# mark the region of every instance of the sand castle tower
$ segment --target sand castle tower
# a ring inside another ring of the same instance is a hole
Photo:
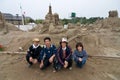
[[[52,12],[52,8],[51,5],[49,5],[49,9],[47,15],[45,17],[45,21],[43,22],[44,26],[48,26],[49,27],[52,22],[53,24],[54,25],[58,25],[59,23],[59,15],[56,13],[53,14]]]

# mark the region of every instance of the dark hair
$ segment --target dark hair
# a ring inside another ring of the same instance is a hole
[[[79,41],[76,45],[76,49],[79,50],[77,49],[79,46],[82,47],[82,51],[84,49],[83,44],[80,42]]]
[[[46,39],[47,40],[51,41],[51,38],[49,37],[45,37],[44,39],[44,43]]]

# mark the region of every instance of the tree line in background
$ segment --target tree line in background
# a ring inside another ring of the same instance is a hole
[[[67,19],[62,19],[60,20],[63,25],[66,24],[70,23],[74,23],[75,24],[79,22],[79,23],[84,24],[91,24],[95,22],[97,20],[101,20],[105,18],[101,17],[92,17],[87,19],[86,17],[75,17],[77,18]],[[32,19],[26,20],[27,23],[33,23],[33,22],[37,24],[41,23],[45,20],[41,19],[32,20],[34,19]]]
[[[79,22],[79,23],[84,24],[91,24],[95,22],[97,20],[101,20],[105,18],[101,17],[92,17],[87,19],[86,17],[76,17],[78,18],[66,19],[62,19],[62,23],[65,24],[71,23],[75,23],[75,24]]]

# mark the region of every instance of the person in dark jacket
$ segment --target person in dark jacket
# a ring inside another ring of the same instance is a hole
[[[41,49],[42,49],[40,45],[39,44],[40,40],[38,38],[34,38],[36,39],[33,39],[33,43],[29,48],[27,52],[26,59],[29,64],[29,67],[34,64],[35,64],[40,61],[39,56]]]
[[[80,42],[76,44],[76,49],[73,54],[73,58],[75,62],[78,67],[82,68],[83,66],[86,62],[88,55],[84,49],[83,44]]]
[[[41,59],[40,67],[41,71],[42,70],[46,68],[51,64],[52,64],[55,56],[56,50],[55,44],[54,46],[51,42],[51,38],[47,37],[45,37],[44,40],[45,45],[43,47],[42,51],[40,53],[40,61]]]
[[[54,70],[55,68],[54,72],[58,71],[59,70],[62,68],[69,68],[71,71],[72,67],[72,50],[68,45],[67,39],[66,38],[62,38],[62,40],[61,40],[59,48],[57,50],[56,56],[56,60],[54,62]]]

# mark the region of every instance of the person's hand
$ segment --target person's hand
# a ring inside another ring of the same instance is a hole
[[[40,65],[40,68],[42,68],[44,64],[42,62]]]
[[[29,59],[30,62],[33,62],[33,58],[31,56]]]
[[[39,67],[42,68],[44,65],[42,60]]]
[[[80,63],[82,60],[82,58],[79,58]]]
[[[64,61],[64,68],[67,68],[68,64],[68,62],[66,61]]]

